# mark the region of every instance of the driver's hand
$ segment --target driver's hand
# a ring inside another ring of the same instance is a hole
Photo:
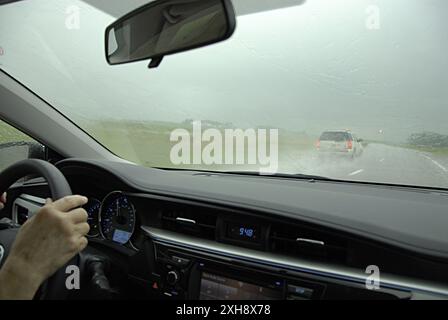
[[[3,209],[6,203],[6,193],[3,193],[0,197],[0,210]]]
[[[69,196],[54,202],[48,199],[45,206],[22,226],[18,233],[6,262],[0,273],[0,298],[4,297],[6,290],[5,283],[13,286],[8,294],[16,292],[15,296],[6,298],[15,299],[32,299],[40,285],[74,256],[85,248],[88,242],[85,236],[89,231],[87,220],[88,216],[85,210],[79,207],[88,202],[87,197],[77,196]],[[7,278],[4,274],[9,273]]]

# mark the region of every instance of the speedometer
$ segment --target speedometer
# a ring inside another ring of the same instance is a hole
[[[100,231],[102,236],[106,239],[122,244],[126,244],[130,239],[134,231],[136,218],[135,215],[135,211],[133,205],[123,193],[119,192],[113,192],[106,196],[102,203],[100,217]]]
[[[88,203],[82,207],[85,209],[88,214],[88,223],[90,227],[90,230],[87,236],[90,237],[96,237],[99,235],[98,228],[98,222],[101,203],[100,201],[94,198],[89,198]]]

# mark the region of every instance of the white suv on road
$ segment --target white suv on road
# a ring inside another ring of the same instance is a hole
[[[345,130],[336,130],[332,131],[326,131],[322,133],[319,139],[316,144],[320,156],[324,155],[333,156],[342,156],[347,157],[352,159],[357,156],[361,155],[362,151],[363,151],[362,140],[358,138],[355,134],[349,131]]]

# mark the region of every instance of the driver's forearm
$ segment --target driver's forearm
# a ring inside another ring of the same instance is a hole
[[[6,261],[0,272],[0,300],[32,300],[42,282],[40,279],[26,264],[20,262],[20,260],[10,256]]]

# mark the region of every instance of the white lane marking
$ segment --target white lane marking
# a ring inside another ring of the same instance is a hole
[[[442,165],[438,162],[434,160],[430,157],[426,155],[422,155],[429,160],[435,165],[441,169],[442,171],[447,172],[448,172],[448,169]]]
[[[349,176],[353,176],[358,174],[364,171],[364,169],[361,169],[357,170],[347,175]]]
[[[384,162],[385,159],[383,158],[378,161],[380,162]]]

